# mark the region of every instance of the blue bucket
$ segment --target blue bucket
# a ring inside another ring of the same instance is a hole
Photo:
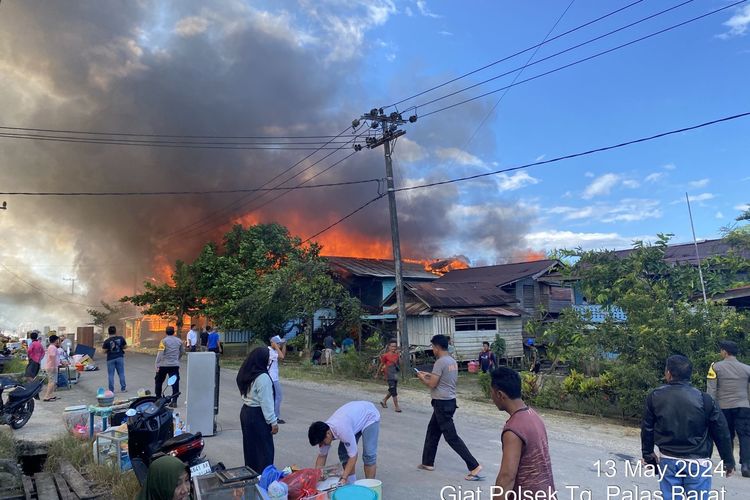
[[[377,500],[377,493],[369,488],[358,485],[345,485],[335,490],[332,496],[332,500]]]

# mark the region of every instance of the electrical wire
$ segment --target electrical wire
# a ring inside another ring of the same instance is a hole
[[[559,162],[565,160],[591,155],[593,154],[625,147],[640,143],[648,142],[653,140],[726,122],[750,116],[750,111],[732,115],[702,123],[623,142],[617,144],[591,149],[585,151],[534,162],[508,168],[472,175],[412,186],[395,189],[394,191],[399,192],[421,189],[467,181],[514,171],[526,169],[536,166]]]
[[[514,75],[511,85],[515,83],[534,58],[542,46],[547,40],[568,12],[575,2],[575,0],[571,0],[566,8],[561,14],[545,36],[542,41],[535,49],[527,60],[523,67]],[[501,95],[490,110],[486,114],[465,143],[462,149],[465,149],[472,142],[475,137],[495,111],[510,90],[508,87]]]
[[[523,84],[577,65],[651,38],[678,28],[720,12],[746,2],[749,0],[741,0],[701,15],[638,38],[617,46],[542,73],[506,86],[451,104],[424,114],[420,114],[420,119],[445,111],[482,98],[502,91],[515,86]],[[425,106],[456,94],[468,89],[477,86],[474,85],[461,90],[433,100],[419,106]],[[545,59],[541,59],[531,64],[537,64]]]
[[[440,84],[383,107],[390,108],[426,94],[489,68],[525,53],[538,48],[577,31],[583,28],[596,23],[611,16],[643,2],[645,0],[637,0],[631,3],[592,20],[580,25],[543,42],[519,51],[487,64],[483,66],[465,73],[459,76]]]
[[[314,234],[302,241],[301,244],[307,243],[313,239],[316,238],[325,232],[342,223],[359,212],[363,210],[370,205],[381,199],[387,195],[381,194],[366,203],[360,206],[351,212],[336,221],[325,228]]]
[[[101,309],[103,307],[100,305],[93,305],[62,299],[53,295],[49,293],[43,289],[24,279],[10,270],[5,264],[0,263],[0,265],[5,271],[16,279],[24,283],[36,291],[46,296],[59,302],[64,303],[75,305],[83,306],[89,308],[97,308]]]

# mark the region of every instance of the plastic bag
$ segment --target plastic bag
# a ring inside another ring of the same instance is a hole
[[[283,472],[279,471],[274,465],[269,465],[262,471],[261,476],[259,480],[259,484],[263,489],[268,490],[270,484],[275,481],[279,480],[284,476]]]
[[[293,473],[285,477],[280,481],[287,484],[289,488],[288,496],[289,500],[298,500],[303,497],[311,495],[317,492],[316,486],[321,474],[319,469],[310,468],[306,469],[303,469]]]

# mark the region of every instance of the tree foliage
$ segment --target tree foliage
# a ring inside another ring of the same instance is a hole
[[[105,327],[119,324],[125,309],[124,304],[110,304],[104,301],[101,301],[102,309],[87,309],[87,313],[92,317],[92,324],[96,326]]]

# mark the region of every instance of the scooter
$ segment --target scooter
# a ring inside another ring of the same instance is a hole
[[[168,406],[173,405],[180,393],[174,393],[170,396],[163,396],[159,398],[148,396],[136,400],[126,412],[128,432],[128,450],[133,469],[141,485],[145,483],[149,465],[157,458],[164,455],[172,455],[186,463],[190,467],[191,477],[212,472],[209,462],[202,455],[204,443],[201,433],[183,433],[175,437],[172,411]],[[168,378],[167,384],[171,386],[177,381],[174,375]]]
[[[38,396],[42,389],[43,385],[43,380],[36,380],[26,385],[18,384],[10,379],[6,378],[0,378],[0,424],[10,425],[14,429],[20,429],[28,422],[33,413],[35,405],[34,398],[38,399]],[[7,401],[3,402],[2,393],[7,389],[13,389],[8,394]]]

